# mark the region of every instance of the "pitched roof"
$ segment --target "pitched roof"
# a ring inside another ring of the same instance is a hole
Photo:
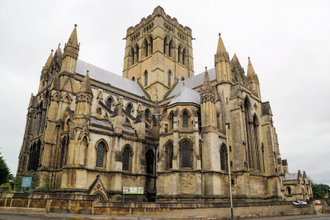
[[[193,89],[202,85],[204,81],[204,78],[205,72],[203,72],[199,74],[185,80],[178,83],[168,95],[166,98],[169,98],[174,96],[180,92],[183,86],[183,82],[184,84],[184,86],[188,88]],[[208,70],[209,77],[211,82],[214,80],[216,80],[215,72],[215,68]]]
[[[169,104],[170,105],[177,103],[194,103],[200,105],[200,96],[198,92],[184,86],[181,89],[181,90],[172,100]]]
[[[95,80],[106,84],[110,84],[111,86],[128,92],[145,98],[148,99],[147,95],[144,92],[138,83],[118,75],[88,63],[81,60],[77,61],[76,69],[76,73],[77,73],[84,76],[86,75],[87,70],[89,70],[89,76],[90,78]]]

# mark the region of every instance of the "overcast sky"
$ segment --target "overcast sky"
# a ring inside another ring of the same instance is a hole
[[[267,1],[146,1],[28,1],[8,1],[0,0],[0,88],[1,93],[0,124],[0,150],[13,174],[16,174],[19,153],[22,143],[25,126],[27,110],[31,93],[36,94],[38,89],[40,73],[52,49],[56,50],[60,42],[62,50],[76,23],[80,45],[79,59],[80,59],[120,75],[122,74],[124,52],[126,31],[128,27],[137,25],[142,18],[151,14],[156,6],[161,5],[167,14],[178,19],[179,23],[192,29],[193,37],[193,50],[195,74],[201,73],[206,65],[209,69],[214,67],[214,56],[217,47],[218,33],[220,33],[231,58],[236,53],[242,66],[246,69],[249,56],[260,81],[262,101],[270,101],[274,122],[278,135],[282,159],[288,159],[290,173],[305,171],[317,183],[330,184],[330,140],[329,99],[325,96],[329,94],[330,73],[329,69],[330,57],[330,1],[289,1],[285,0]]]

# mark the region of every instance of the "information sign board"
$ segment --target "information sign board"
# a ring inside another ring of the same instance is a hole
[[[144,194],[144,187],[123,187],[123,194]]]
[[[32,177],[23,177],[22,182],[21,188],[22,187],[31,187],[32,179]]]

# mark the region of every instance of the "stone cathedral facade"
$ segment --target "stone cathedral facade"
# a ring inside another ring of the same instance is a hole
[[[261,100],[261,92],[258,77],[249,58],[246,74],[236,55],[230,58],[220,35],[214,58],[215,67],[196,75],[194,71],[192,41],[192,30],[168,15],[159,5],[148,18],[142,18],[140,23],[127,29],[124,63],[122,77],[78,59],[80,49],[76,26],[63,50],[59,46],[55,53],[51,53],[41,72],[38,94],[31,96],[23,142],[19,156],[18,176],[33,170],[39,173],[42,182],[51,178],[55,193],[96,194],[103,200],[122,200],[123,186],[144,187],[144,194],[139,196],[131,196],[131,199],[172,202],[177,201],[223,201],[229,199],[229,182],[232,186],[234,200],[256,201],[291,199],[293,193],[297,199],[308,199],[312,191],[306,175],[287,175],[289,179],[285,180],[285,174],[289,174],[286,160],[282,160],[277,135],[273,123],[270,103]],[[288,189],[292,183],[296,186],[294,177],[304,179],[296,190]],[[232,173],[231,181],[228,176],[229,165]]]

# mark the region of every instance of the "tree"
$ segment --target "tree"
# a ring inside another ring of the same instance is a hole
[[[313,198],[318,199],[319,199],[323,198],[326,194],[330,193],[330,186],[329,186],[325,184],[317,184],[313,182],[309,176],[308,178],[311,183],[312,188],[313,192]]]
[[[7,165],[5,161],[5,158],[4,160],[2,155],[1,157],[0,155],[0,185],[5,184],[3,183],[8,183],[11,173],[10,175],[10,170]],[[1,155],[1,151],[0,154]]]

